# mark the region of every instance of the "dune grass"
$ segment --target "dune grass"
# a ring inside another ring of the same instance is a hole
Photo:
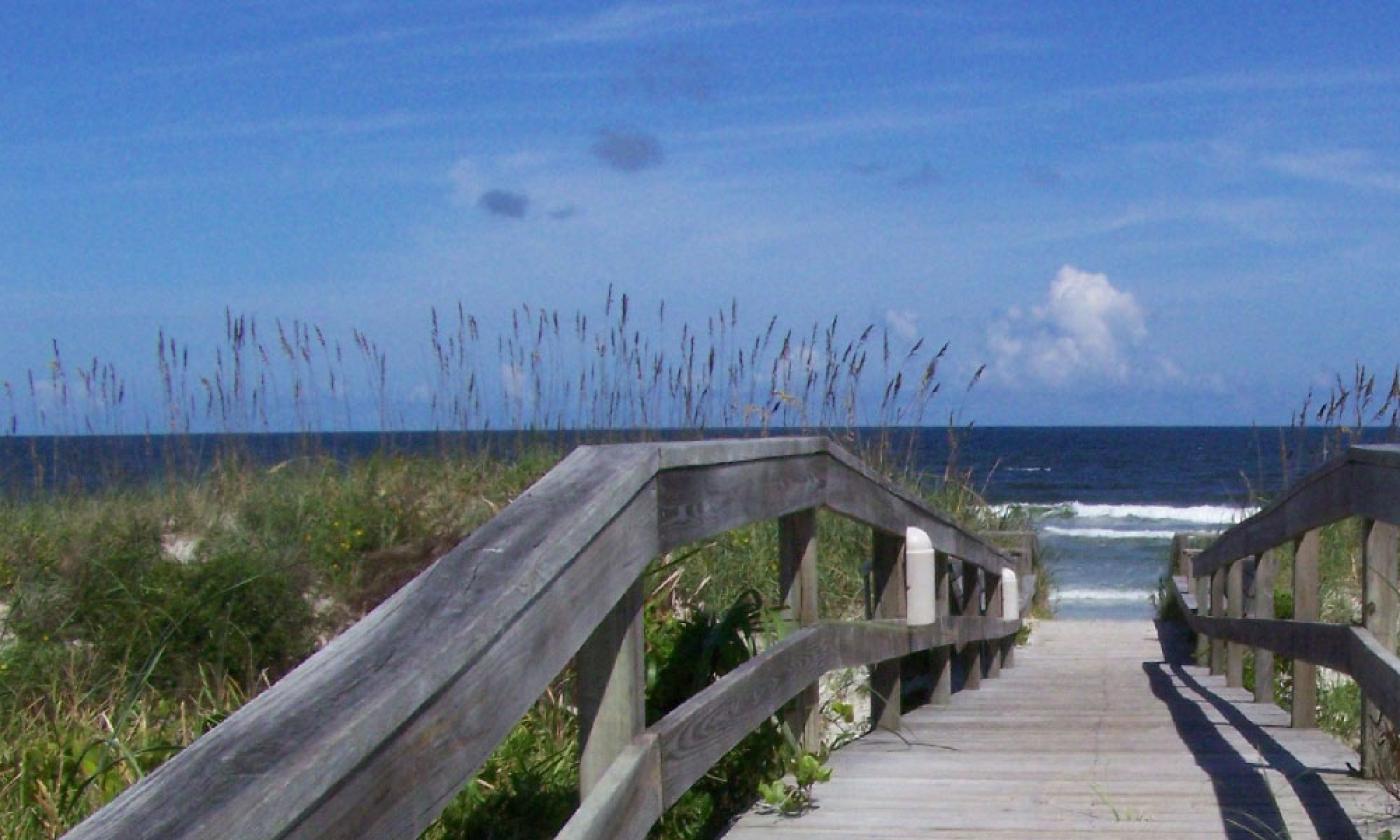
[[[492,336],[464,309],[430,313],[425,369],[392,365],[387,351],[358,329],[343,341],[310,322],[266,322],[227,311],[222,343],[209,356],[163,332],[157,337],[153,379],[130,378],[109,362],[70,363],[55,342],[47,369],[0,383],[5,433],[28,434],[29,463],[2,465],[29,476],[0,498],[0,835],[22,839],[57,836],[206,731],[325,643],[517,496],[560,458],[573,429],[615,440],[705,436],[712,427],[761,435],[779,427],[831,435],[962,523],[977,529],[1022,525],[998,520],[956,468],[926,477],[890,427],[922,425],[942,386],[937,375],[947,349],[900,339],[874,323],[846,330],[836,319],[798,330],[768,318],[746,333],[734,302],[695,325],[669,320],[662,303],[643,327],[635,302],[610,290],[601,314],[571,313],[521,305]],[[647,574],[648,704],[656,715],[754,651],[776,600],[776,526],[761,522],[658,558]],[[566,669],[425,835],[431,838],[548,836],[577,803],[577,723]],[[667,838],[711,837],[783,767],[784,741],[772,722],[748,737],[667,813],[653,834]],[[172,434],[174,456],[151,482],[104,468],[99,486],[65,483],[59,458],[65,435],[127,432]],[[343,463],[317,453],[316,434],[335,431],[467,430],[504,428],[522,432],[505,456],[446,445],[428,455],[380,454]],[[823,513],[819,518],[822,612],[837,617],[863,616],[870,530]],[[301,455],[279,464],[260,463],[254,451],[220,450],[210,466],[192,432],[305,432]],[[710,663],[700,672],[668,666],[679,657]],[[957,407],[946,414],[953,435]]]

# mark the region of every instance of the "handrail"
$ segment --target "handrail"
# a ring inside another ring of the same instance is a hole
[[[1173,541],[1174,594],[1190,627],[1200,636],[1198,655],[1208,658],[1213,673],[1225,673],[1227,685],[1242,686],[1244,649],[1253,646],[1257,675],[1254,698],[1260,702],[1272,700],[1273,653],[1294,660],[1292,715],[1294,726],[1316,726],[1316,665],[1353,676],[1362,694],[1362,771],[1372,776],[1395,757],[1381,758],[1387,749],[1381,721],[1400,722],[1400,659],[1394,654],[1400,639],[1400,468],[1400,445],[1354,446],[1309,475],[1275,503],[1226,531],[1200,552],[1186,548],[1186,534]],[[1319,529],[1351,517],[1362,518],[1362,626],[1346,626],[1319,622]],[[1293,617],[1287,621],[1273,618],[1275,548],[1293,543]]]
[[[891,571],[890,540],[910,525],[926,530],[937,550],[981,575],[963,576],[975,596],[985,575],[990,611],[1001,571],[1018,564],[882,479],[841,447],[820,437],[579,447],[499,514],[318,653],[69,833],[73,839],[151,836],[178,838],[415,837],[427,826],[571,659],[583,651],[615,651],[619,670],[590,675],[603,698],[615,695],[627,646],[604,631],[627,602],[648,562],[671,548],[767,518],[791,520],[821,507],[872,526]],[[714,745],[686,756],[695,720],[713,699],[744,691],[745,680],[787,669],[778,694],[811,681],[831,662],[874,662],[938,644],[995,640],[1004,659],[1019,621],[965,618],[938,627],[818,625],[777,645],[666,717],[653,734],[631,731],[608,755],[609,764],[578,813],[597,813],[605,802],[622,806],[623,834],[646,832],[636,802],[670,803],[705,769]],[[797,559],[813,576],[814,549]],[[902,617],[886,597],[880,615]],[[635,786],[656,776],[656,791]],[[976,603],[963,605],[963,615],[977,615]],[[714,744],[736,737],[732,726]],[[641,628],[635,614],[623,626]]]
[[[1351,516],[1360,516],[1388,522],[1400,522],[1400,445],[1370,445],[1352,447],[1311,473],[1272,504],[1221,534],[1194,562],[1195,577],[1205,576],[1243,557],[1258,554],[1301,536],[1306,532]]]

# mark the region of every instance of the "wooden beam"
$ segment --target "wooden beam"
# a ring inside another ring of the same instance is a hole
[[[982,616],[982,576],[977,567],[963,562],[961,578],[962,599],[959,605],[959,612],[962,617],[970,618]],[[963,645],[959,653],[965,674],[963,686],[965,690],[979,690],[983,673],[982,652],[982,644],[974,642]]]
[[[1232,618],[1243,618],[1245,614],[1244,603],[1244,580],[1247,560],[1239,560],[1229,567],[1227,573],[1227,613]],[[1228,687],[1243,687],[1243,667],[1244,645],[1234,642],[1226,642],[1226,681]]]
[[[1226,618],[1226,580],[1228,571],[1221,567],[1211,574],[1210,595],[1210,606],[1209,613],[1212,618]],[[1210,662],[1209,669],[1211,674],[1215,675],[1224,674],[1226,666],[1226,658],[1225,641],[1218,637],[1212,636],[1210,643]]]
[[[986,614],[990,616],[999,617],[1003,616],[1003,597],[1002,580],[1000,572],[987,572],[982,572],[985,599],[987,603]],[[983,654],[985,675],[990,679],[999,677],[1005,651],[1004,640],[992,640],[984,644]]]
[[[1318,530],[1310,530],[1295,542],[1292,586],[1295,621],[1316,621],[1319,616],[1319,590],[1318,567],[1320,541]],[[1314,728],[1317,724],[1317,701],[1316,666],[1302,659],[1295,658],[1293,662],[1293,675],[1292,726],[1299,728]]]
[[[818,594],[818,551],[816,509],[806,509],[779,518],[779,589],[787,620],[799,627],[813,626],[819,619]],[[783,713],[783,719],[804,750],[817,751],[822,741],[819,683],[814,680],[795,695]]]
[[[1194,582],[1195,588],[1196,614],[1203,616],[1209,613],[1211,578],[1203,576],[1195,578]],[[1211,643],[1209,637],[1199,631],[1196,636],[1195,661],[1202,665],[1208,665],[1211,649]]]
[[[651,727],[658,738],[662,759],[661,772],[664,805],[669,807],[723,755],[804,685],[825,671],[896,659],[925,649],[958,643],[970,646],[983,640],[1016,634],[1021,622],[989,618],[952,618],[942,625],[929,625],[913,628],[891,621],[825,622],[801,629],[775,644],[690,699]]]
[[[1351,516],[1360,516],[1400,525],[1400,446],[1355,446],[1307,476],[1273,504],[1224,533],[1194,561],[1195,575],[1211,574],[1219,567],[1245,556],[1262,553],[1276,546],[1301,538],[1304,533]]]
[[[803,509],[813,509],[821,505],[825,495],[825,474],[831,458],[822,453],[664,470],[658,476],[660,547],[663,552],[757,521],[768,520]]]
[[[949,646],[940,646],[929,650],[932,685],[930,702],[937,705],[943,705],[951,702],[952,692],[952,666],[951,656],[953,648]],[[944,626],[952,615],[950,596],[950,559],[945,552],[935,552],[935,587],[937,623]]]
[[[1364,519],[1362,537],[1363,625],[1384,649],[1394,652],[1400,639],[1400,598],[1396,597],[1400,589],[1400,527],[1383,522]],[[1394,778],[1396,769],[1391,740],[1387,739],[1386,732],[1394,722],[1387,722],[1378,707],[1368,699],[1362,698],[1360,752],[1363,775],[1369,778]]]
[[[642,583],[639,579],[629,588],[615,607],[594,630],[575,658],[576,684],[580,747],[580,794],[586,798],[616,758],[645,729],[645,651],[643,609],[644,596]]]
[[[555,840],[639,840],[645,837],[654,823],[663,814],[660,773],[660,754],[656,735],[647,733],[641,735],[625,748],[582,800],[579,807],[557,836]]]
[[[903,620],[907,609],[904,555],[904,540],[902,536],[871,529],[871,566],[874,619]],[[894,659],[873,664],[870,671],[871,711],[872,728],[898,732],[900,728],[902,687],[901,675],[902,659]]]
[[[1275,581],[1277,570],[1277,560],[1275,551],[1267,551],[1257,559],[1256,567],[1248,614],[1250,618],[1269,619],[1274,618]],[[1254,646],[1254,700],[1260,703],[1272,703],[1274,698],[1274,653],[1265,646]]]

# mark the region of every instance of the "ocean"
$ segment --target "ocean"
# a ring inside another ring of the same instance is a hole
[[[967,474],[988,502],[1003,507],[1022,506],[1030,511],[1057,588],[1056,615],[1073,618],[1150,616],[1150,597],[1164,569],[1173,532],[1218,532],[1251,513],[1258,498],[1274,495],[1284,486],[1284,461],[1306,468],[1326,457],[1321,430],[1243,427],[976,427],[958,430],[951,445],[947,429],[888,430],[892,445],[910,454],[919,470],[939,476],[950,466]],[[310,453],[346,460],[381,450],[429,453],[446,446],[490,449],[505,454],[525,443],[559,436],[495,433],[333,433],[313,435],[224,435],[33,438],[0,437],[0,491],[21,494],[44,488],[90,490],[114,483],[156,480],[167,474],[199,472],[231,445],[252,461],[271,464]],[[623,439],[627,434],[583,435],[564,433],[563,444]],[[880,435],[880,430],[864,429],[862,436]]]

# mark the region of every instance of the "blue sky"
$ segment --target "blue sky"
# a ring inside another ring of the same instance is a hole
[[[463,303],[486,325],[505,322],[516,303],[596,311],[610,283],[647,307],[663,299],[675,318],[701,319],[733,298],[755,329],[774,313],[799,326],[814,320],[881,324],[901,341],[952,342],[944,375],[956,382],[988,364],[978,388],[946,405],[981,423],[1283,424],[1308,390],[1360,361],[1386,373],[1400,358],[1400,12],[1397,4],[1043,3],[1011,4],[693,3],[78,3],[17,1],[0,8],[0,379],[44,369],[56,338],[70,358],[102,357],[124,370],[138,392],[154,371],[155,336],[161,328],[203,352],[223,330],[224,306],[271,319],[309,318],[333,332],[358,327],[378,340],[405,383],[420,375],[429,307]]]

